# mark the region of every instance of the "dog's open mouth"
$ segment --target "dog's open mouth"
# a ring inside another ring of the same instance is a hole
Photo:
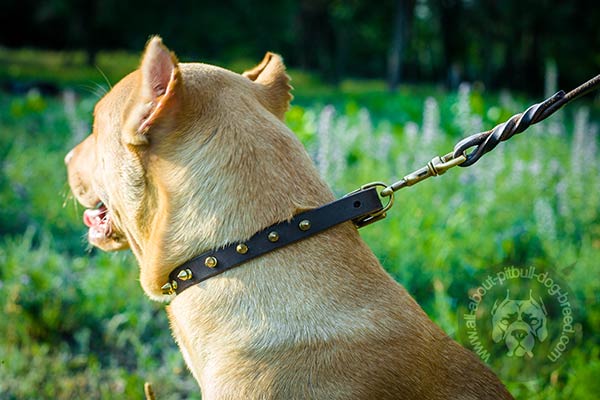
[[[95,209],[86,209],[83,215],[83,220],[85,225],[90,228],[89,235],[91,239],[109,237],[112,233],[112,226],[110,217],[107,207],[101,202],[99,202]]]
[[[110,211],[108,209],[100,200],[94,209],[85,209],[83,216],[83,223],[89,228],[88,237],[89,242],[93,245],[107,251],[119,250],[128,247],[126,241],[118,234],[114,230]]]

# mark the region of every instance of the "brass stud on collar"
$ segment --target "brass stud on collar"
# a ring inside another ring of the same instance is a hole
[[[193,274],[191,270],[189,269],[184,269],[186,270],[182,270],[177,274],[177,278],[183,281],[185,281],[191,279],[193,276]]]
[[[310,221],[305,219],[305,220],[300,221],[298,226],[301,231],[305,231],[309,230],[311,226],[311,222]]]
[[[247,253],[249,249],[247,245],[245,243],[241,243],[237,245],[236,248],[237,253],[241,254],[245,254]]]
[[[276,242],[278,241],[280,237],[278,233],[279,232],[273,231],[268,234],[268,240],[271,242]]]
[[[173,280],[171,283],[172,289],[175,290],[178,288],[178,284],[177,281]]]
[[[161,290],[164,295],[170,295],[174,293],[174,289],[171,283],[168,282],[161,287]]]
[[[214,268],[217,266],[218,262],[216,258],[212,256],[210,256],[206,258],[204,263],[206,267],[210,268]]]

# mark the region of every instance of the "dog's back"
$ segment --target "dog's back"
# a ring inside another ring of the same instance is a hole
[[[240,398],[387,399],[485,399],[510,398],[509,394],[492,372],[476,357],[453,341],[434,324],[408,294],[383,271],[378,262],[351,224],[346,224],[247,264],[219,280],[208,281],[177,296],[170,306],[171,319],[180,332],[180,345],[190,344],[204,355],[201,369],[193,369],[205,393],[213,393],[215,398],[236,398],[236,393],[244,393]],[[191,322],[197,313],[202,314],[202,324]],[[194,329],[193,338],[185,337]]]

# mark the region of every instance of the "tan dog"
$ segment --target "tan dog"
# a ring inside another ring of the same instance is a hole
[[[385,272],[350,222],[249,262],[195,286],[171,299],[160,292],[172,269],[204,251],[246,239],[264,227],[289,218],[299,211],[333,201],[332,193],[318,175],[303,147],[282,121],[291,99],[288,79],[280,56],[269,53],[257,67],[240,75],[211,65],[179,63],[157,37],[149,41],[139,68],[117,84],[96,106],[93,133],[66,157],[71,188],[79,201],[90,209],[84,213],[91,243],[107,251],[130,247],[139,262],[143,289],[153,300],[172,300],[167,310],[175,337],[188,365],[201,388],[204,399],[491,399],[511,397],[496,377],[479,359],[450,339],[428,317],[402,287]]]

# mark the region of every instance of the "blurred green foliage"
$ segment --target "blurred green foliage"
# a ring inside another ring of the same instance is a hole
[[[86,89],[92,91],[98,90],[98,81],[106,84],[105,79],[109,82],[116,82],[128,73],[137,68],[139,61],[139,55],[132,53],[119,51],[99,52],[93,66],[86,63],[84,51],[60,51],[21,49],[16,50],[0,47],[0,81],[17,90],[45,83],[54,87],[77,86],[81,89]]]
[[[157,0],[86,0],[4,0],[0,21],[0,46],[22,48],[84,50],[75,57],[89,65],[102,64],[101,53],[118,49],[139,51],[150,35],[159,34],[178,55],[208,61],[216,59],[229,63],[241,59],[258,60],[267,50],[284,54],[289,65],[317,73],[329,82],[337,83],[350,76],[385,79],[392,88],[399,82],[440,82],[454,88],[463,80],[480,80],[490,87],[505,87],[539,93],[542,88],[545,68],[549,62],[569,74],[561,75],[562,85],[569,87],[595,74],[600,65],[597,50],[600,45],[599,27],[600,9],[594,0],[573,0],[569,1],[531,0],[476,1],[468,0],[380,0],[375,3],[362,0],[253,0],[221,0],[183,1],[168,6]]]
[[[198,398],[197,387],[172,339],[162,305],[150,302],[139,287],[137,266],[129,253],[106,254],[87,247],[80,209],[69,194],[62,157],[89,131],[92,110],[98,94],[62,91],[58,97],[45,96],[33,89],[20,96],[0,93],[0,311],[0,399],[42,398],[143,398],[143,381],[153,381],[159,399]],[[569,284],[577,309],[578,339],[573,349],[552,374],[528,383],[507,383],[518,399],[589,399],[599,393],[600,355],[600,169],[597,145],[599,104],[586,105],[576,105],[504,144],[469,170],[455,170],[397,194],[396,204],[387,219],[361,231],[392,276],[402,283],[439,325],[454,337],[457,331],[457,307],[476,283],[477,274],[488,269],[511,265],[544,267],[555,271]],[[396,93],[385,93],[381,82],[344,81],[337,90],[321,84],[310,75],[293,74],[296,98],[287,116],[287,124],[302,139],[322,174],[339,196],[373,180],[392,181],[429,161],[434,155],[447,153],[458,138],[495,125],[533,102],[507,92],[487,93],[477,86],[461,85],[457,91],[448,92],[433,86],[401,86]]]

